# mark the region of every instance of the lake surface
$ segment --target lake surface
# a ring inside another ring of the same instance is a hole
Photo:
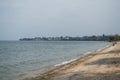
[[[77,58],[84,55],[88,54],[88,52],[91,52],[104,47],[111,43],[100,41],[0,41],[0,80],[9,80],[9,77],[15,76],[15,75],[24,73],[25,72],[30,71],[36,69],[43,68],[50,65],[55,65],[63,62],[66,61]]]

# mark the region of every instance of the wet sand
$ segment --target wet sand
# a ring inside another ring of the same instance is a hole
[[[85,56],[77,60],[67,64],[60,66],[53,70],[47,72],[41,75],[39,75],[30,80],[120,80],[120,42],[119,42],[114,46],[112,46],[112,45],[103,49],[99,51],[95,51],[95,52]]]

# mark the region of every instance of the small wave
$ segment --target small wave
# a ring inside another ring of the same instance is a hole
[[[80,56],[80,57],[73,59],[66,61],[63,62],[58,64],[54,65],[56,67],[66,64],[67,64],[76,60],[80,58],[81,57],[83,56]],[[92,53],[89,51],[90,52],[86,52],[85,55],[88,54]]]
[[[72,60],[65,61],[59,64],[54,65],[55,67],[60,66],[66,64],[67,64],[78,59],[79,58],[74,58],[76,59],[70,59]]]
[[[90,54],[92,52],[88,51],[90,52],[86,52],[85,54]]]

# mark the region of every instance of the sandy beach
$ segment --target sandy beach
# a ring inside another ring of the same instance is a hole
[[[59,66],[59,67],[55,69],[38,76],[32,79],[33,80],[120,80],[120,42],[119,42],[114,46],[111,45],[101,50],[96,51],[77,60],[72,62],[65,65]]]

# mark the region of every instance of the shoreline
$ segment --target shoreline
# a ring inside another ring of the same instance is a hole
[[[62,66],[63,64],[63,66],[68,64],[79,59],[81,59],[81,58],[91,54],[96,52],[101,51],[111,46],[113,44],[110,44],[106,46],[97,50],[93,51],[89,52],[91,51],[86,52],[84,55],[77,57],[76,58],[65,61],[62,62],[54,65],[56,67]]]
[[[56,64],[54,69],[51,70],[37,76],[32,78],[31,80],[50,80],[46,78],[48,78],[55,75],[56,74],[60,71],[64,71],[65,70],[73,67],[84,62],[85,61],[97,55],[105,50],[111,48],[109,47],[113,47],[112,44],[110,44],[104,47],[99,49],[92,52],[90,52],[87,54],[78,58],[69,60],[67,63],[67,61],[63,62],[60,64]],[[51,78],[51,80],[52,80],[52,79]]]
[[[42,76],[40,77],[45,77],[56,73],[53,72],[56,71],[54,72],[59,71],[59,69],[63,68],[67,69],[66,68],[74,66],[74,62],[76,64],[78,61],[91,55],[94,55],[92,54],[103,50],[111,46],[111,44],[110,44],[106,46],[96,50],[90,52],[86,52],[84,55],[77,57],[76,58],[65,61],[58,64],[56,64],[52,66],[48,66],[45,68],[39,69],[35,69],[24,73],[16,76],[13,78],[11,79],[14,80],[36,80],[36,77],[40,76],[38,77]]]

